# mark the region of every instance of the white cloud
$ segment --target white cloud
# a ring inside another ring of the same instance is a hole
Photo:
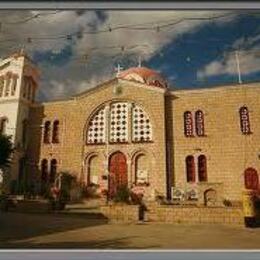
[[[250,47],[246,50],[242,50],[238,52],[239,64],[240,70],[242,75],[247,75],[256,72],[260,71],[260,55],[259,48],[255,43],[260,40],[260,36],[254,36],[256,37],[251,37],[245,40],[245,38],[240,38],[235,41],[232,46],[232,49],[237,49],[245,44]],[[220,59],[212,61],[204,66],[203,68],[198,71],[197,75],[200,79],[213,76],[224,75],[234,75],[238,73],[238,69],[236,59],[235,51],[223,55]]]
[[[52,53],[57,54],[67,45],[71,43],[66,39],[52,40],[33,40],[29,45],[26,41],[28,37],[35,38],[43,38],[50,35],[54,37],[74,33],[83,28],[86,31],[90,31],[94,25],[99,30],[106,30],[111,27],[113,31],[99,34],[84,34],[81,39],[77,39],[72,47],[73,58],[61,67],[43,64],[39,64],[43,77],[41,88],[42,95],[49,99],[60,96],[64,97],[85,89],[113,76],[114,66],[118,59],[122,59],[126,56],[131,55],[131,65],[137,64],[139,55],[143,59],[147,59],[152,56],[168,43],[175,40],[182,34],[186,32],[194,32],[209,21],[194,20],[181,22],[174,27],[160,28],[158,33],[156,29],[158,25],[162,26],[170,21],[175,22],[183,18],[198,17],[209,17],[225,13],[224,11],[217,11],[105,11],[105,19],[100,19],[100,17],[95,11],[88,11],[84,12],[79,15],[74,11],[60,11],[55,14],[50,14],[54,11],[0,11],[0,21],[2,24],[0,39],[0,56],[6,56],[12,50],[16,50],[26,42],[26,51],[32,54],[36,51],[52,51]],[[135,27],[151,26],[152,30],[113,30],[114,26],[130,26],[128,25],[140,24]],[[14,22],[24,20],[36,14],[45,14],[25,23],[13,24],[9,24]],[[229,21],[232,17],[214,20],[217,24]],[[88,54],[88,60],[80,63],[79,58],[84,54]],[[219,70],[223,69],[217,64],[211,66],[210,71]],[[15,41],[7,42],[1,42],[7,39],[15,39]],[[118,46],[118,48],[105,48],[109,46]],[[130,50],[127,47],[138,45]],[[121,51],[120,46],[124,46],[125,50]],[[94,46],[97,50],[91,50]]]

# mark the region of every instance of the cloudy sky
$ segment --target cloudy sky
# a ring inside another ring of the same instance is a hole
[[[118,63],[125,69],[137,65],[141,59],[143,65],[159,71],[167,78],[172,88],[178,89],[203,87],[233,83],[238,84],[235,50],[239,50],[238,54],[243,82],[247,82],[260,80],[260,12],[238,11],[85,11],[54,11],[1,11],[0,12],[0,57],[4,57],[23,47],[37,64],[41,71],[41,76],[39,100],[48,100],[67,97],[92,87],[101,82],[115,77]]]

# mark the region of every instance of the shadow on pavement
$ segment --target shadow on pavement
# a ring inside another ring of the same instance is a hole
[[[11,245],[14,241],[32,238],[32,237],[48,235],[61,232],[69,231],[81,228],[84,228],[107,224],[108,220],[104,217],[103,218],[99,215],[87,214],[82,215],[73,214],[29,214],[9,212],[4,213],[0,213],[0,223],[1,227],[0,238],[0,248],[4,248],[9,244]]]
[[[84,241],[74,242],[73,241],[67,242],[60,242],[40,243],[24,242],[9,243],[5,245],[6,250],[7,249],[13,248],[42,249],[130,249],[128,248],[135,249],[148,249],[148,247],[141,246],[137,247],[133,247],[129,246],[129,240],[135,237],[125,237],[107,240],[88,241]],[[149,249],[155,248],[159,248],[159,246],[153,246],[149,245]]]

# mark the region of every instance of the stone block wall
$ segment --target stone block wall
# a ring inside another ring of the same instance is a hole
[[[157,222],[169,223],[180,224],[218,224],[239,225],[243,225],[244,221],[243,213],[242,208],[236,207],[238,208],[212,207],[198,207],[194,206],[194,207],[188,206],[190,207],[178,206],[158,206],[155,208],[149,210],[146,214],[146,221]]]
[[[136,223],[139,219],[139,206],[137,205],[109,205],[105,206],[101,206],[101,213],[106,217],[112,222],[119,223],[117,222],[128,223]]]

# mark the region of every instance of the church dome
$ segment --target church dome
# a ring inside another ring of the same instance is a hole
[[[153,86],[161,88],[167,88],[167,83],[165,79],[157,72],[151,69],[144,67],[132,67],[134,68],[130,68],[119,73],[118,78],[127,80],[132,81],[138,82],[149,85],[149,86]]]

